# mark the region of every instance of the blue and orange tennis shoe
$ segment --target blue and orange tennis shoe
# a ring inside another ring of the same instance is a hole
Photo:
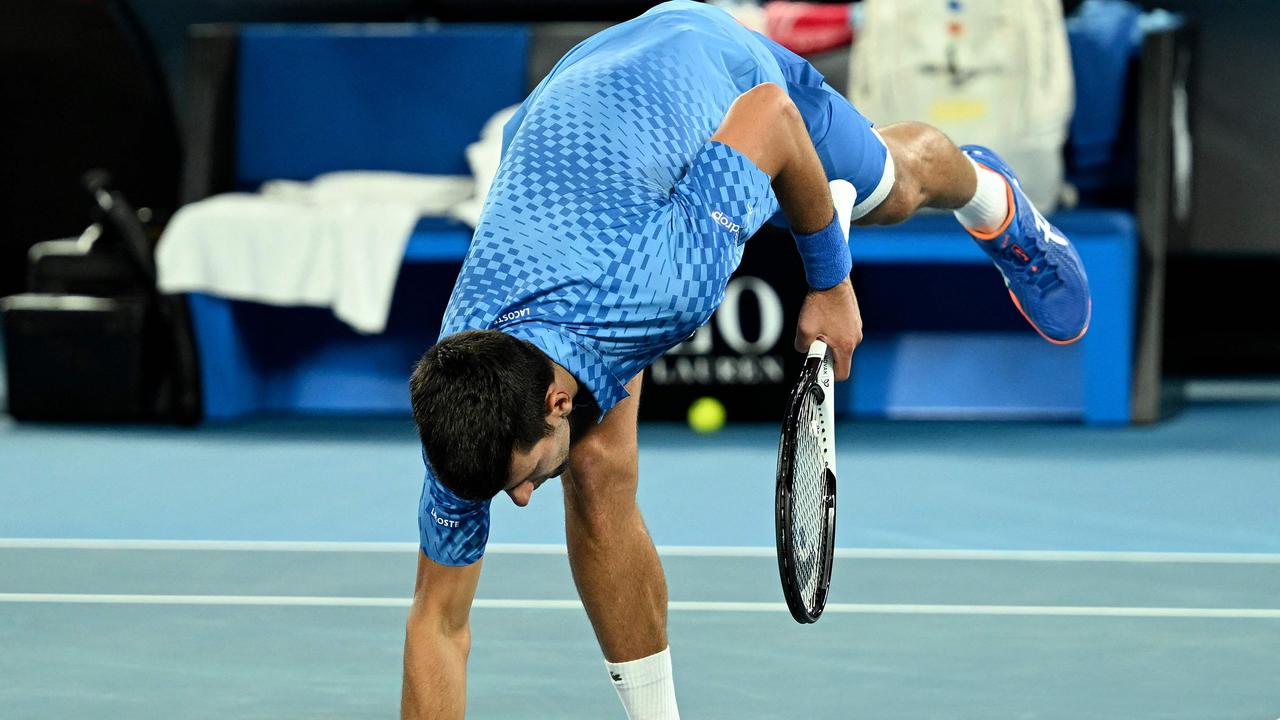
[[[966,145],[960,149],[975,162],[1003,176],[1008,187],[1010,212],[1003,225],[991,232],[968,231],[991,258],[1003,277],[1015,305],[1032,326],[1046,339],[1056,344],[1068,344],[1080,339],[1087,330],[1091,315],[1091,300],[1087,277],[1079,255],[1064,235],[1044,218],[1025,195],[1013,170],[992,150],[978,145]]]

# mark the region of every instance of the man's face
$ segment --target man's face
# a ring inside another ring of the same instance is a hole
[[[549,417],[548,420],[555,429],[551,435],[541,439],[526,451],[512,451],[511,475],[504,490],[518,507],[524,507],[528,505],[533,492],[549,478],[561,475],[567,469],[569,454],[569,423],[565,417],[555,418]]]

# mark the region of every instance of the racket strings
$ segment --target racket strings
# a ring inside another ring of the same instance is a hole
[[[815,395],[809,393],[802,407],[797,428],[793,470],[792,519],[792,544],[796,565],[796,581],[802,590],[803,600],[810,609],[815,605],[823,568],[822,555],[825,534],[826,512],[825,494],[826,476],[825,444],[829,441],[824,417]]]

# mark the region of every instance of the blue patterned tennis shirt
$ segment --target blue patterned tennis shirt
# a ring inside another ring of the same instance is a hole
[[[532,343],[571,373],[593,394],[602,415],[628,395],[623,385],[668,350],[689,337],[712,316],[741,257],[743,243],[779,208],[767,175],[731,147],[709,141],[735,98],[761,82],[785,83],[777,61],[757,37],[720,10],[697,3],[677,0],[587,39],[567,54],[526,100],[504,130],[504,155],[443,319],[441,338],[463,330],[494,328]],[[427,556],[444,565],[471,565],[483,555],[489,524],[489,504],[461,500],[440,483],[428,466],[419,513],[421,544]]]

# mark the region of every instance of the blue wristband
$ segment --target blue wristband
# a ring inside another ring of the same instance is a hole
[[[833,218],[830,224],[820,231],[806,235],[793,232],[805,270],[807,282],[812,288],[822,290],[831,288],[841,283],[848,277],[852,266],[851,255],[846,237],[837,218],[833,212]]]

